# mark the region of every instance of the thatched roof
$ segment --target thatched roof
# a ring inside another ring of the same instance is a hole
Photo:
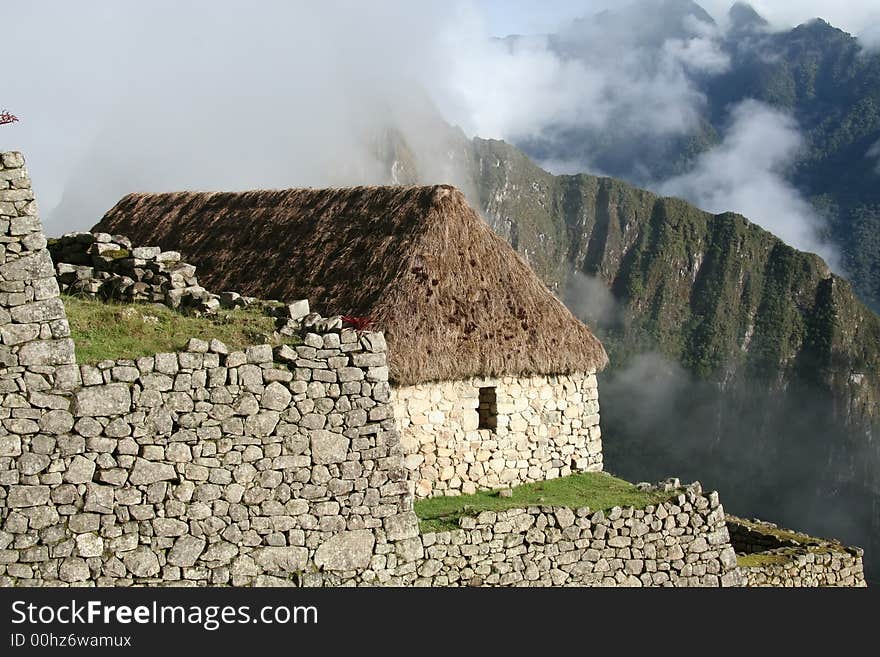
[[[602,369],[608,360],[599,340],[550,292],[528,265],[470,208],[462,193],[451,186],[431,186],[204,193],[131,194],[122,199],[92,230],[128,236],[136,243],[181,251],[185,260],[197,266],[200,282],[212,291],[233,290],[247,295],[284,300],[309,299],[313,309],[324,315],[370,316],[388,339],[392,381],[402,384],[483,376],[572,373]]]

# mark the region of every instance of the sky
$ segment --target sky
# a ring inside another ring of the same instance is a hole
[[[490,31],[495,36],[553,31],[566,21],[577,17],[615,7],[622,3],[611,0],[475,0],[485,13]],[[856,36],[874,24],[880,23],[880,3],[875,0],[845,0],[837,2],[826,0],[754,0],[749,3],[774,26],[780,28],[791,27],[817,17],[821,17],[836,26]],[[704,0],[698,3],[717,19],[721,21],[732,3],[728,0]]]
[[[660,54],[645,51],[626,25],[623,33],[582,35],[583,59],[564,61],[540,41],[509,50],[488,38],[513,33],[535,34],[555,30],[571,20],[618,4],[601,0],[454,0],[433,2],[326,0],[259,0],[250,4],[229,0],[93,0],[78,4],[65,0],[33,0],[4,7],[5,53],[22,53],[4,70],[1,106],[22,118],[20,123],[0,128],[0,149],[19,149],[25,152],[48,233],[88,229],[115,201],[127,192],[178,189],[229,189],[381,183],[385,174],[374,148],[390,125],[400,132],[422,158],[423,172],[437,182],[457,182],[427,124],[433,110],[471,135],[512,140],[540,134],[551,125],[588,125],[593,129],[624,128],[639,136],[684,134],[694,123],[701,100],[684,73],[696,70],[709,75],[723,71],[727,63],[713,31],[700,28],[685,38],[667,43]],[[796,125],[759,107],[749,106],[731,117],[731,133],[715,155],[704,158],[689,178],[657,182],[656,188],[678,191],[714,210],[753,211],[719,178],[734,160],[743,178],[751,172],[771,172],[777,181],[799,144]],[[820,15],[854,33],[880,34],[880,21],[871,21],[876,2],[760,1],[753,4],[781,28]],[[802,248],[815,248],[808,222],[776,220],[805,207],[790,189],[778,189],[779,208],[766,203],[766,216],[750,216]],[[757,170],[740,164],[752,155],[752,135],[770,136],[773,147]],[[730,0],[708,0],[702,4],[718,17],[726,13]],[[719,184],[719,193],[695,196],[694,191],[707,182]],[[558,163],[561,169],[590,170],[588,161]]]

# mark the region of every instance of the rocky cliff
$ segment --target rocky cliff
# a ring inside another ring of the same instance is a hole
[[[872,444],[880,413],[880,319],[855,297],[849,282],[833,274],[818,256],[797,251],[738,214],[711,215],[681,200],[660,197],[617,180],[586,175],[553,176],[532,163],[522,152],[503,142],[476,139],[463,165],[474,197],[494,229],[509,241],[556,291],[599,332],[613,361],[601,389],[610,470],[637,477],[668,472],[694,473],[731,492],[731,507],[743,513],[756,513],[873,546],[880,531],[875,510],[880,498],[878,450]]]

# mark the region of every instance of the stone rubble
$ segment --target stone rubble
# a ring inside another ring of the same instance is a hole
[[[195,266],[181,261],[181,254],[175,251],[164,251],[154,246],[133,246],[131,240],[124,236],[103,233],[73,232],[48,242],[59,286],[62,293],[126,302],[147,302],[160,303],[175,309],[188,310],[197,314],[213,313],[221,307],[231,308],[249,305],[254,299],[233,292],[211,293],[198,283]]]

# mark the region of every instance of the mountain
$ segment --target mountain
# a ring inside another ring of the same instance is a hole
[[[833,274],[818,256],[799,252],[737,214],[711,215],[679,199],[663,198],[618,180],[587,175],[552,176],[505,142],[474,139],[467,166],[480,207],[494,229],[522,253],[550,286],[600,334],[613,361],[602,382],[603,429],[609,468],[629,477],[652,479],[672,473],[699,479],[724,491],[732,510],[750,515],[765,516],[866,545],[873,555],[880,546],[880,451],[872,442],[880,426],[880,319],[860,302],[847,280]]]
[[[876,574],[871,557],[880,551],[880,452],[873,440],[880,432],[880,319],[859,300],[848,281],[832,273],[820,257],[795,250],[739,214],[711,215],[680,199],[662,197],[613,178],[584,175],[551,175],[516,147],[502,141],[473,139],[438,122],[432,127],[442,148],[435,156],[455,163],[456,180],[494,229],[525,257],[548,285],[599,334],[611,358],[600,387],[607,469],[632,479],[653,480],[675,474],[723,491],[731,512],[766,518],[868,547],[868,570]],[[390,135],[383,153],[395,183],[423,182],[425,166],[401,138]]]
[[[770,32],[765,20],[749,4],[737,3],[730,11],[727,30],[723,32],[700,6],[686,0],[670,0],[659,3],[644,3],[572,22],[570,26],[547,40],[563,60],[596,56],[594,50],[584,53],[602,32],[617,26],[633,25],[632,12],[642,14],[637,41],[620,29],[613,32],[615,39],[625,39],[648,60],[661,60],[663,45],[683,38],[683,28],[692,35],[706,34],[729,61],[726,70],[683,70],[689,84],[703,97],[693,127],[685,132],[639,135],[629,126],[599,126],[571,123],[557,125],[514,142],[537,161],[586,162],[595,170],[647,187],[692,170],[699,157],[722,142],[733,106],[752,98],[793,116],[806,143],[785,176],[827,221],[826,238],[840,250],[843,270],[859,296],[876,311],[880,308],[880,51],[866,52],[854,37],[818,19],[786,31]]]

